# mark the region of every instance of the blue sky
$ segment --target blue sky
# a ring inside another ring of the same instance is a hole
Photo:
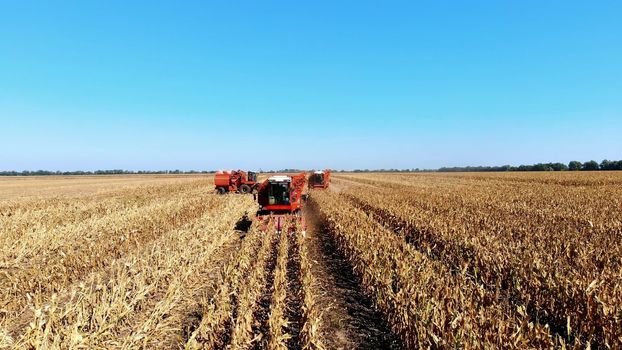
[[[553,161],[622,159],[622,1],[305,1],[28,1],[0,0],[0,170],[146,169],[299,168],[434,168],[442,166],[515,164]]]

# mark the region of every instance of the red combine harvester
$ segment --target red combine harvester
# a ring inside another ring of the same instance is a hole
[[[267,221],[274,220],[276,231],[280,232],[285,221],[289,220],[293,221],[292,230],[294,230],[298,227],[302,227],[304,233],[304,220],[300,214],[306,194],[304,192],[306,177],[306,173],[301,173],[297,175],[278,175],[272,176],[265,180],[258,188],[258,201],[260,208],[257,214],[258,219]]]
[[[218,171],[214,177],[215,190],[220,194],[224,194],[228,192],[250,193],[258,187],[257,178],[257,174],[251,171],[245,172],[241,170],[235,171]]]
[[[330,170],[327,169],[322,171],[315,171],[309,175],[308,186],[309,188],[318,189],[324,189],[328,188],[330,181]]]

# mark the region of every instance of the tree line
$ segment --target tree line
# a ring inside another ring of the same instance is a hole
[[[603,160],[600,164],[593,160],[591,160],[583,163],[579,161],[571,161],[567,164],[556,162],[558,163],[539,163],[531,165],[527,165],[513,166],[509,165],[497,166],[478,166],[456,167],[443,167],[437,170],[440,172],[492,172],[515,171],[585,171],[608,170],[622,170],[622,160],[617,161]]]

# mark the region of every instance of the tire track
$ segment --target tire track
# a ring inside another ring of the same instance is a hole
[[[295,236],[303,233],[295,231],[288,234],[289,246],[289,257],[286,270],[287,278],[288,282],[287,287],[287,299],[288,303],[286,311],[286,317],[289,323],[287,328],[288,333],[291,337],[288,341],[288,349],[302,349],[301,332],[303,325],[302,313],[303,305],[303,298],[300,260],[299,247]]]

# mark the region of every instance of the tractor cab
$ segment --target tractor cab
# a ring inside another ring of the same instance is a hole
[[[296,212],[301,208],[304,195],[303,194],[304,185],[306,181],[306,177],[304,173],[292,176],[286,175],[278,175],[272,176],[267,179],[259,186],[257,195],[258,203],[260,207],[260,213],[292,213]]]
[[[247,182],[257,182],[257,174],[256,172],[248,171],[247,174]]]
[[[291,178],[287,176],[273,176],[268,179],[268,185],[267,189],[268,203],[270,205],[290,205],[290,192]]]

